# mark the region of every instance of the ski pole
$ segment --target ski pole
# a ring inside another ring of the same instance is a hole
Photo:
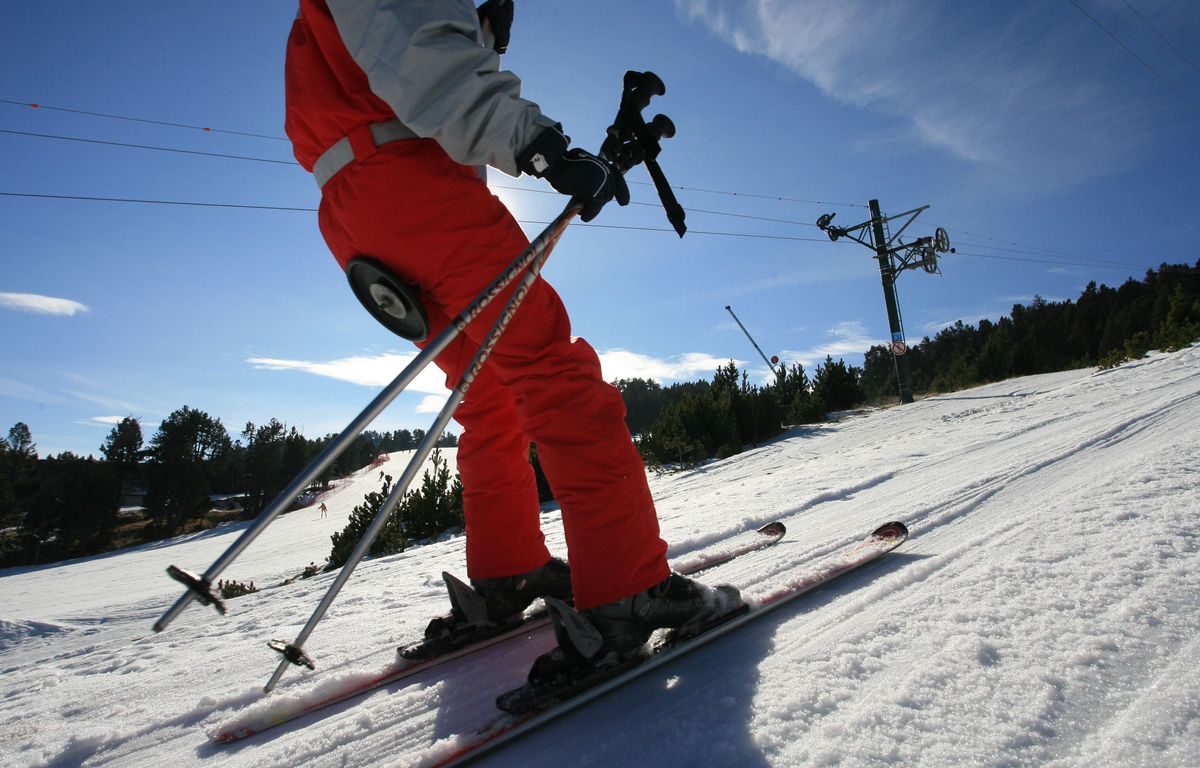
[[[155,632],[163,631],[192,601],[198,599],[205,605],[212,604],[223,614],[223,603],[212,587],[214,581],[292,502],[309,484],[316,480],[416,377],[442,351],[514,280],[527,271],[532,264],[557,241],[563,230],[580,209],[579,205],[570,205],[524,250],[463,310],[397,376],[274,500],[245,532],[200,576],[174,566],[168,567],[168,573],[187,587],[187,591],[173,604],[153,626]]]
[[[283,658],[263,689],[268,694],[276,685],[289,664],[315,666],[303,650],[303,645],[324,615],[382,530],[441,435],[540,273],[542,267],[567,225],[583,208],[580,204],[572,202],[530,246],[536,255],[528,266],[489,334],[480,346],[445,404],[412,456],[407,466],[308,621],[291,644],[272,642],[271,647],[283,654]]]

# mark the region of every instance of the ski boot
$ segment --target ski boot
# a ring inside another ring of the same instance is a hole
[[[507,577],[473,579],[470,586],[448,573],[442,573],[450,597],[451,613],[435,618],[428,624],[423,642],[397,649],[404,658],[416,660],[435,657],[504,633],[522,623],[524,610],[540,597],[571,601],[572,591],[569,565],[560,559],[553,558],[544,565],[527,572]]]
[[[673,572],[668,578],[646,590],[614,602],[578,612],[552,599],[547,600],[559,646],[536,660],[529,674],[529,688],[553,688],[578,675],[587,677],[594,673],[606,674],[605,670],[617,670],[639,660],[646,643],[655,630],[670,628],[672,637],[680,639],[692,636],[742,611],[747,607],[736,588],[728,585],[711,587]]]

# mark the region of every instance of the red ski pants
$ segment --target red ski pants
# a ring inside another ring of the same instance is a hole
[[[539,277],[455,415],[462,428],[457,464],[464,487],[468,574],[472,579],[513,575],[541,566],[550,558],[540,526],[536,484],[528,461],[529,441],[537,443],[539,459],[562,510],[577,607],[586,608],[610,602],[652,586],[670,575],[643,464],[623,420],[625,410],[619,391],[603,381],[598,355],[584,340],[571,337],[567,313],[552,287]],[[399,277],[418,286],[435,335],[529,244],[521,228],[473,169],[455,163],[431,140],[412,139],[389,143],[344,168],[324,187],[318,222],[326,241],[343,269],[353,256],[366,255],[386,263]],[[510,296],[512,285],[435,360],[453,387]]]

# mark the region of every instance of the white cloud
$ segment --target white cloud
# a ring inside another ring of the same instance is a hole
[[[653,357],[621,349],[613,349],[599,354],[605,381],[635,378],[649,379],[659,382],[689,380],[697,378],[709,378],[719,367],[728,363],[728,358],[717,357],[704,353],[686,353],[669,359]]]
[[[63,405],[69,402],[58,393],[42,388],[31,385],[22,381],[0,377],[0,397],[7,397],[42,404]]]
[[[435,414],[440,412],[449,398],[448,391],[442,394],[431,394],[425,395],[414,409],[415,413],[428,413]]]
[[[91,424],[98,424],[112,426],[117,426],[127,417],[119,416],[97,416],[89,418],[86,423]]]
[[[1107,78],[1081,52],[1106,41],[1093,39],[1095,32],[1069,13],[1050,13],[1039,3],[968,8],[959,3],[902,0],[882,4],[871,0],[675,0],[679,14],[704,24],[738,51],[768,58],[815,85],[830,98],[884,115],[896,126],[890,132],[905,134],[1011,184],[1040,188],[1069,184],[1129,167],[1152,139],[1153,119],[1130,79]]]
[[[659,358],[622,349],[614,349],[599,354],[604,380],[609,381],[628,378],[651,379],[660,382],[691,380],[711,377],[717,368],[728,363],[729,358],[698,352],[687,353],[669,358]],[[248,358],[246,362],[261,370],[282,371],[295,371],[371,387],[383,387],[390,383],[401,370],[415,358],[415,354],[388,353],[383,355],[349,357],[324,362],[263,357]],[[439,411],[446,401],[445,377],[435,366],[431,365],[419,374],[409,389],[426,395],[415,409],[420,413],[433,413]]]
[[[297,372],[379,389],[392,382],[398,373],[416,357],[416,353],[394,353],[354,356],[325,361],[302,360],[268,357],[249,357],[244,361],[259,370]],[[604,380],[609,382],[624,378],[642,378],[655,380],[661,383],[711,378],[717,368],[728,363],[730,359],[697,352],[688,353],[668,358],[658,358],[621,349],[599,353]],[[411,411],[416,414],[434,414],[441,411],[449,397],[444,374],[432,363],[418,375],[406,391],[422,395]],[[119,417],[107,417],[113,423],[119,423]]]
[[[810,369],[823,362],[827,356],[837,360],[843,358],[851,358],[851,364],[872,346],[887,342],[882,339],[876,339],[871,337],[862,321],[852,320],[838,323],[826,330],[827,340],[810,349],[799,351],[786,350],[780,355],[783,362],[787,364],[798,362]]]
[[[385,387],[416,357],[416,353],[389,353],[375,356],[358,356],[320,362],[262,357],[247,358],[246,362],[259,369],[277,371],[296,371],[370,387]],[[410,390],[431,394],[442,394],[445,390],[445,377],[436,366],[430,365],[421,372],[410,386]]]
[[[68,299],[25,293],[0,292],[0,307],[11,310],[39,314],[62,316],[73,316],[79,313],[89,311],[88,307],[81,303]]]

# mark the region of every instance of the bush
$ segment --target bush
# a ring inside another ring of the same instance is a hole
[[[393,478],[389,475],[385,475],[381,489],[367,494],[363,502],[352,510],[347,525],[341,532],[331,535],[332,547],[325,570],[331,571],[345,564],[375,517],[382,508],[385,501],[390,492]],[[399,523],[399,516],[393,514],[367,553],[375,556],[393,554],[403,551],[409,546],[409,541]]]
[[[448,463],[435,448],[432,458],[434,471],[432,475],[426,470],[420,487],[415,491],[408,492],[401,504],[398,518],[405,533],[411,541],[433,537],[453,528],[461,528],[465,525],[462,502],[462,484],[457,476],[451,481]]]
[[[257,588],[252,581],[248,585],[244,583],[232,580],[227,581],[223,580],[219,580],[217,584],[218,589],[222,598],[226,600],[257,592]]]
[[[448,463],[435,448],[433,455],[433,474],[426,470],[420,487],[415,491],[409,491],[399,503],[366,553],[374,557],[396,554],[408,548],[414,540],[429,538],[464,525],[461,483],[457,476],[451,481]],[[333,570],[345,564],[385,502],[392,489],[392,477],[386,474],[381,489],[366,495],[363,503],[355,507],[344,530],[332,535],[332,548],[325,570]]]

